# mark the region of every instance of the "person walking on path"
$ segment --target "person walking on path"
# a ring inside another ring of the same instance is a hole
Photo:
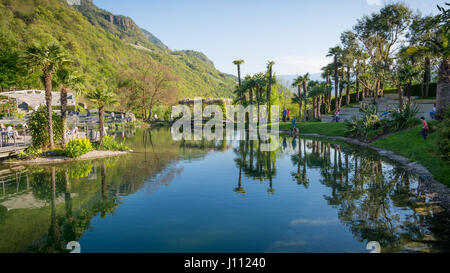
[[[425,140],[427,138],[428,134],[428,132],[429,128],[427,123],[424,117],[421,117],[422,123],[422,129],[421,133]]]
[[[335,121],[335,122],[339,122],[339,117],[340,111],[338,110],[337,109],[334,115]]]
[[[435,119],[436,109],[436,104],[434,104],[432,112],[430,112],[430,115],[431,119]]]

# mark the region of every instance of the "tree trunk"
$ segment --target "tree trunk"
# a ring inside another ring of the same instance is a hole
[[[350,105],[350,68],[348,65],[347,70],[347,78],[346,95],[346,105]]]
[[[337,111],[339,109],[338,104],[339,103],[338,100],[339,100],[338,95],[339,84],[338,67],[338,62],[336,54],[334,57],[334,63],[335,81],[335,110]]]
[[[299,102],[298,100],[299,106],[299,108],[298,121],[302,120],[301,119],[302,105],[301,92],[301,88],[302,87],[298,86],[298,94]]]
[[[270,65],[269,70],[269,80],[267,90],[267,98],[268,110],[268,114],[267,123],[271,123],[271,104],[270,100],[271,94],[272,76],[272,68]]]
[[[426,57],[425,60],[425,83],[426,85],[425,94],[427,98],[430,94],[429,93],[429,89],[431,77],[431,63],[430,58]]]
[[[401,84],[398,84],[397,88],[398,88],[399,104],[400,109],[403,105],[403,90]]]
[[[421,98],[423,98],[425,94],[424,93],[424,84],[422,81],[421,86]]]
[[[144,87],[142,94],[142,117],[143,121],[146,121],[146,94],[145,89]]]
[[[312,108],[313,112],[313,119],[316,119],[316,97],[313,97],[312,99],[313,109]]]
[[[103,146],[104,130],[104,111],[105,105],[104,107],[103,105],[99,107],[99,113],[100,131],[100,146]]]
[[[303,88],[305,100],[304,106],[303,117],[303,121],[306,121],[307,102],[308,92],[306,81],[304,81],[303,84]]]
[[[61,98],[60,100],[61,104],[61,108],[62,128],[62,133],[63,131],[62,138],[62,146],[65,147],[66,143],[66,138],[67,118],[67,89],[66,87],[62,87],[61,92]]]
[[[238,76],[238,84],[240,88],[241,86],[241,77],[240,64],[237,64]]]
[[[436,108],[437,111],[436,116],[437,119],[442,119],[449,105],[450,99],[450,58],[445,58],[442,62],[439,69],[436,96],[437,103]]]
[[[321,115],[321,106],[323,102],[323,98],[324,98],[323,96],[319,96],[318,103],[317,114],[317,118],[320,119]]]
[[[342,101],[343,95],[342,97],[343,91],[343,87],[342,83],[344,79],[344,73],[342,73],[341,78],[341,84],[339,88],[339,98],[338,109],[340,110],[342,105]]]
[[[360,99],[360,93],[359,78],[359,69],[358,65],[360,64],[357,64],[356,75],[356,102],[359,102],[360,101],[359,97]]]
[[[330,113],[331,111],[331,94],[332,96],[331,92],[332,92],[330,75],[328,71],[327,73],[327,87],[329,91],[328,93],[327,91],[327,113]]]
[[[410,80],[407,85],[407,96],[409,102],[411,98],[411,90],[412,84]]]
[[[46,72],[44,73],[45,87],[45,97],[47,109],[48,128],[49,142],[49,147],[50,149],[54,149],[53,127],[52,118],[52,73],[50,72]]]

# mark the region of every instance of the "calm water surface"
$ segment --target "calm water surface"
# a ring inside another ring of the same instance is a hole
[[[281,137],[278,149],[272,152],[260,152],[260,142],[247,140],[203,141],[173,141],[167,129],[123,131],[135,153],[120,157],[50,166],[17,167],[13,169],[3,165],[0,176],[0,252],[63,252],[68,241],[79,241],[83,252],[368,252],[365,247],[369,241],[379,241],[382,252],[450,252],[450,218],[441,208],[421,192],[421,182],[404,170],[372,153],[359,148],[311,139]]]

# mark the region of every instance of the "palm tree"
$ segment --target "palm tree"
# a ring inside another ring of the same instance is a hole
[[[64,147],[66,143],[66,136],[65,131],[66,133],[67,113],[67,94],[69,89],[77,92],[75,93],[80,93],[82,80],[76,73],[66,68],[58,69],[57,75],[58,81],[61,87],[61,97],[60,101],[61,105],[62,129],[63,134],[62,135],[62,146]]]
[[[308,83],[310,80],[309,73],[306,73],[302,78],[302,82],[304,94],[305,103],[304,106],[303,117],[303,121],[306,121],[306,117],[307,101],[306,101],[308,97]]]
[[[238,78],[238,82],[240,88],[241,85],[241,78],[240,65],[244,63],[244,60],[235,60],[234,59],[233,64],[237,66]]]
[[[53,45],[43,46],[44,47],[32,46],[27,48],[25,54],[24,60],[27,66],[31,68],[32,71],[37,70],[42,71],[43,75],[42,79],[45,87],[45,95],[47,110],[48,127],[49,141],[49,148],[54,149],[53,129],[52,118],[52,87],[53,73],[62,65],[68,62],[64,53],[62,49],[59,45],[51,44]]]
[[[270,123],[271,121],[271,89],[273,76],[272,73],[272,68],[275,63],[273,61],[269,61],[267,64],[267,67],[269,76],[267,90],[267,96],[268,112],[268,116],[267,123]]]
[[[89,92],[85,97],[94,103],[98,106],[99,113],[100,131],[100,146],[103,146],[104,130],[104,116],[105,106],[113,105],[114,104],[118,102],[115,98],[115,94],[105,89],[99,89],[99,88],[94,91]]]
[[[301,90],[303,81],[303,77],[301,76],[297,76],[299,77],[295,78],[293,84],[292,82],[292,87],[297,87],[297,94],[294,96],[293,101],[294,103],[298,103],[299,105],[299,113],[298,120],[300,120],[302,108],[302,95]]]
[[[339,62],[338,58],[339,58],[342,51],[342,50],[339,46],[335,46],[337,47],[331,48],[329,50],[327,57],[331,57],[331,55],[334,59],[333,63],[334,65],[335,94],[335,109],[338,110],[338,103],[339,97],[338,99],[339,80],[338,70],[339,68]]]
[[[334,68],[333,63],[331,63],[321,69],[323,71],[322,76],[326,81],[327,85],[326,101],[327,105],[327,112],[330,112],[331,110],[331,99],[332,93],[331,78],[330,78]]]
[[[263,88],[266,84],[266,80],[264,74],[262,73],[258,73],[253,76],[253,79],[255,87],[256,95],[255,93],[256,99],[255,97],[257,104],[257,121],[259,125],[260,119],[259,113],[260,105],[263,101],[263,96],[262,94]]]

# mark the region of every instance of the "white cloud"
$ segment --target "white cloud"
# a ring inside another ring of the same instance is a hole
[[[367,4],[371,6],[380,6],[382,5],[381,0],[366,0]]]
[[[315,73],[319,73],[324,66],[329,62],[325,56],[313,56],[293,55],[290,56],[283,56],[275,57],[274,59],[276,66],[275,70],[278,75],[294,74]]]

